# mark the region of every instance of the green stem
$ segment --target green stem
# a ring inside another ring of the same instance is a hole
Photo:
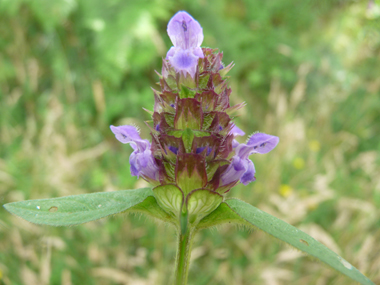
[[[186,232],[182,233],[179,229],[178,249],[176,258],[175,285],[186,285],[187,283],[189,265],[190,261],[192,241],[193,236],[194,232],[194,229],[188,228]]]

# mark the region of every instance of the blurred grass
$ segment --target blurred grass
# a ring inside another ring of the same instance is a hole
[[[109,130],[109,124],[133,123],[141,127],[143,138],[150,136],[143,123],[150,118],[141,108],[152,109],[153,99],[151,88],[158,79],[153,70],[160,70],[161,59],[172,44],[166,34],[166,23],[177,10],[187,10],[202,24],[205,36],[204,46],[217,47],[224,52],[224,61],[237,64],[231,72],[232,104],[246,101],[248,105],[237,119],[239,126],[248,133],[258,130],[281,137],[279,146],[270,154],[252,157],[257,169],[257,181],[246,187],[238,186],[228,195],[238,197],[302,229],[344,257],[376,283],[380,283],[380,80],[380,1],[280,1],[190,1],[158,0],[154,1],[26,0],[2,0],[0,6],[0,198],[1,204],[26,199],[57,197],[65,195],[141,187],[146,184],[130,176],[128,159],[131,149],[118,143]],[[173,229],[140,216],[119,216],[69,228],[36,227],[0,209],[0,284],[168,284],[174,263],[176,237]],[[258,231],[251,232],[226,226],[215,230],[205,230],[195,239],[189,284],[351,284],[349,279]]]

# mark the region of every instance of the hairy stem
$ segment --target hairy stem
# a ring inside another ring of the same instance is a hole
[[[189,265],[190,261],[192,241],[193,236],[195,232],[193,228],[188,228],[184,234],[180,229],[179,232],[178,247],[176,259],[175,274],[175,285],[186,285],[187,283]]]

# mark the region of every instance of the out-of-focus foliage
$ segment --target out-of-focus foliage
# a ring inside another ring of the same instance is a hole
[[[236,121],[247,133],[258,130],[281,137],[279,147],[270,154],[252,157],[257,169],[257,181],[245,187],[239,186],[230,193],[300,228],[341,255],[375,282],[380,284],[380,211],[380,1],[323,0],[319,1],[274,0],[270,1],[239,0],[235,1],[113,0],[109,1],[89,0],[1,0],[0,9],[0,202],[5,203],[27,199],[58,197],[65,195],[142,187],[147,185],[130,176],[128,160],[131,149],[115,140],[108,126],[129,123],[139,125],[143,137],[149,137],[144,123],[150,116],[141,108],[152,109],[153,94],[150,88],[159,79],[153,70],[160,71],[161,59],[172,44],[166,34],[166,23],[177,10],[186,10],[201,23],[205,35],[204,46],[217,47],[224,51],[224,63],[235,62],[230,81],[233,92],[231,99],[232,103],[247,102]],[[176,252],[174,230],[145,218],[120,216],[69,228],[56,228],[35,226],[9,215],[3,208],[0,212],[0,284],[167,284]],[[223,227],[216,231],[205,230],[196,237],[189,277],[191,284],[348,284],[349,280],[330,269],[267,237],[261,231],[249,232]]]

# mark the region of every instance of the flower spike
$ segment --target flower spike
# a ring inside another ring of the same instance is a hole
[[[159,75],[161,90],[153,90],[155,102],[152,114],[153,125],[149,125],[153,143],[141,138],[136,128],[132,126],[110,126],[119,142],[131,144],[134,150],[130,157],[132,175],[141,177],[159,187],[155,195],[158,201],[169,199],[165,204],[175,215],[179,215],[178,210],[186,211],[187,204],[181,204],[188,200],[190,193],[203,189],[199,193],[212,192],[222,196],[238,183],[246,184],[255,181],[255,167],[249,156],[255,153],[264,154],[273,149],[279,142],[278,137],[262,133],[254,133],[245,144],[239,143],[237,138],[246,134],[234,122],[230,112],[238,109],[244,105],[230,106],[230,98],[231,90],[228,86],[224,69],[233,67],[222,63],[223,54],[215,49],[200,47],[203,40],[203,30],[199,23],[186,12],[180,11],[172,17],[168,24],[167,31],[173,45],[163,60],[162,75]],[[178,198],[170,205],[172,195]]]

